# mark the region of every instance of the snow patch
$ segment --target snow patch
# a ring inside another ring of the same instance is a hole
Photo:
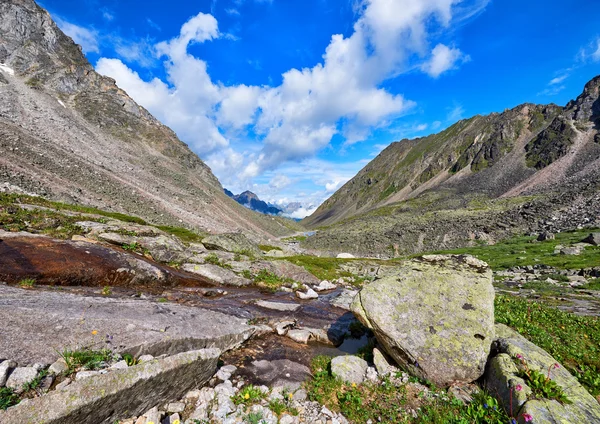
[[[64,108],[66,109],[66,105],[60,100],[59,99],[57,100],[60,105]]]
[[[14,76],[14,70],[11,68],[3,64],[0,64],[0,71],[2,71],[12,76]]]

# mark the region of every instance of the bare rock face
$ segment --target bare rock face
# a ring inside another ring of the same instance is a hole
[[[385,351],[403,368],[415,375],[433,382],[439,386],[446,387],[454,383],[463,383],[475,381],[483,374],[494,335],[494,290],[492,284],[492,273],[487,264],[470,256],[444,255],[429,255],[416,260],[408,261],[398,269],[395,276],[383,278],[368,285],[356,296],[351,306],[352,311],[363,324],[372,330]]]
[[[226,196],[219,182],[209,169],[172,130],[162,124],[118,87],[113,79],[97,74],[78,46],[56,26],[49,14],[32,0],[5,0],[0,3],[0,140],[0,186],[7,184],[16,191],[36,194],[71,203],[81,203],[141,217],[148,221],[167,225],[200,228],[206,231],[223,232],[243,230],[258,237],[288,234],[289,230],[278,221],[250,211]]]

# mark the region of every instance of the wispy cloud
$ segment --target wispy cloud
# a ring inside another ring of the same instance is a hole
[[[56,23],[63,32],[74,40],[74,42],[81,46],[84,53],[100,53],[99,44],[99,36],[97,31],[92,28],[88,28],[71,23],[55,15],[54,18]]]

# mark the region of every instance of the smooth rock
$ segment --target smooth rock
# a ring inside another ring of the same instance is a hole
[[[304,293],[300,291],[296,291],[296,296],[301,299],[304,300],[317,299],[319,296],[314,290],[309,288],[306,292],[307,293]]]
[[[363,324],[374,332],[381,346],[400,366],[418,377],[432,381],[439,386],[446,387],[454,383],[475,381],[483,374],[494,335],[494,289],[492,283],[492,273],[486,263],[472,257],[461,255],[428,255],[416,260],[407,261],[396,270],[396,276],[383,278],[368,285],[356,296],[352,304],[352,311]]]
[[[339,377],[342,381],[350,383],[360,384],[364,382],[368,366],[366,361],[358,357],[350,355],[339,356],[332,359],[331,364],[331,371],[333,375]]]
[[[590,235],[583,240],[581,240],[585,243],[591,244],[595,246],[599,246],[600,244],[600,233],[591,233]]]
[[[54,362],[49,368],[48,371],[51,374],[58,375],[68,370],[68,366],[66,362],[63,358],[60,358]]]
[[[147,354],[139,356],[138,361],[139,363],[143,363],[151,361],[155,359],[153,355]]]
[[[13,371],[9,376],[6,382],[6,387],[14,390],[15,392],[20,393],[22,390],[22,386],[33,381],[38,375],[38,370],[32,367],[16,367]]]
[[[286,335],[289,330],[295,327],[297,321],[293,320],[288,320],[286,321],[279,322],[275,325],[275,329],[278,335]]]
[[[349,253],[339,253],[336,257],[336,258],[341,259],[354,259],[355,257],[355,256]]]
[[[318,292],[332,290],[338,287],[334,284],[326,280],[323,280],[319,285],[314,287],[314,290]]]
[[[232,365],[225,365],[219,369],[216,375],[217,378],[223,381],[229,380],[234,372],[237,370],[237,367]]]
[[[499,354],[491,359],[485,378],[487,392],[496,395],[503,404],[506,410],[510,411],[511,404],[514,411],[519,411],[519,415],[530,414],[533,418],[533,423],[600,423],[600,405],[594,397],[562,366],[554,367],[558,362],[544,350],[535,345],[507,326],[500,324],[496,324],[496,334],[498,338],[495,344]],[[534,399],[528,400],[528,395],[532,392],[524,380],[518,376],[520,360],[516,355],[521,355],[526,362],[528,368],[546,375],[550,368],[550,377],[563,391],[572,404],[562,404],[555,400]],[[516,384],[521,384],[522,390],[515,390]]]
[[[128,365],[126,361],[124,360],[122,360],[110,366],[110,369],[124,369],[128,368]]]
[[[179,413],[184,411],[186,406],[185,403],[181,402],[172,402],[167,405],[166,411],[169,413]]]
[[[245,286],[252,284],[252,281],[246,278],[239,276],[230,270],[213,264],[194,264],[186,263],[181,266],[182,270],[195,274],[200,275],[213,281],[218,284],[238,287]]]
[[[17,363],[15,361],[9,360],[5,360],[0,363],[0,387],[6,386],[5,385],[8,378],[8,374],[10,370],[17,367]]]
[[[347,310],[351,310],[351,305],[354,299],[358,293],[358,290],[343,289],[339,296],[336,297],[330,301],[331,305],[339,308]]]
[[[305,365],[286,359],[269,361],[265,360],[255,361],[246,369],[256,378],[258,383],[266,385],[273,388],[284,388],[285,390],[292,391],[298,389],[305,380],[310,377],[310,369]]]
[[[308,341],[312,338],[312,334],[310,331],[302,329],[292,329],[287,332],[287,337],[299,343],[308,344]]]
[[[106,374],[106,371],[102,372],[103,371],[95,371],[91,370],[89,371],[82,371],[78,372],[75,376],[75,380],[77,381],[85,379],[103,374]]]
[[[256,305],[268,309],[275,310],[285,312],[293,312],[299,309],[302,305],[295,303],[291,303],[277,302],[262,300],[256,301]]]
[[[386,376],[398,372],[399,370],[398,368],[390,364],[388,360],[382,352],[377,348],[373,348],[373,362],[378,373],[382,376]]]

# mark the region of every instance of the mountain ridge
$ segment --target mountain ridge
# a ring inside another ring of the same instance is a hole
[[[96,73],[77,45],[57,27],[48,13],[31,0],[9,0],[0,4],[0,109],[0,181],[5,187],[72,203],[80,203],[135,215],[159,224],[186,226],[209,232],[244,231],[257,238],[268,238],[292,232],[288,222],[281,219],[273,220],[242,207],[225,195],[221,185],[208,166],[179,139],[172,130],[161,123],[117,86],[114,80]]]
[[[577,202],[584,202],[581,193],[597,195],[600,178],[600,75],[588,81],[580,95],[565,106],[525,104],[497,113],[461,120],[438,134],[392,143],[319,207],[314,214],[301,222],[309,228],[321,228],[318,234],[307,241],[307,246],[328,248],[344,248],[358,252],[361,234],[369,245],[369,239],[378,238],[368,252],[382,251],[398,244],[398,222],[385,214],[389,211],[416,233],[403,241],[409,244],[408,253],[441,247],[458,247],[473,241],[475,231],[493,240],[509,232],[488,228],[474,231],[476,224],[468,224],[464,231],[454,227],[450,233],[435,235],[425,228],[435,223],[411,225],[419,220],[417,204],[428,204],[422,211],[461,211],[474,201],[503,203],[532,195],[553,200],[538,212],[541,221],[561,208],[574,208]],[[533,231],[540,227],[533,218],[517,224],[515,231]],[[377,228],[365,225],[366,232],[360,231],[356,222],[364,218]],[[591,220],[597,223],[600,219],[597,206],[589,209]],[[412,220],[402,209],[403,205],[414,215]],[[381,222],[375,224],[377,214]],[[538,199],[535,204],[544,203]]]

